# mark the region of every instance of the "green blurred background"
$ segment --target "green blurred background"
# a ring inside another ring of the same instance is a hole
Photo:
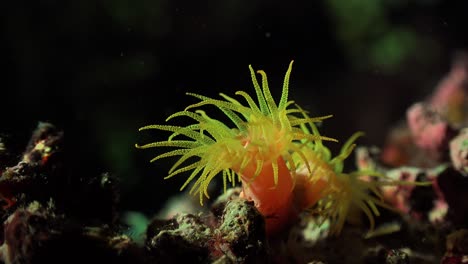
[[[466,33],[468,2],[435,0],[323,0],[317,1],[215,0],[199,1],[177,0],[80,0],[72,1],[44,0],[40,1],[9,1],[2,4],[0,49],[2,53],[1,94],[2,107],[0,133],[12,153],[19,156],[38,121],[49,121],[66,130],[68,172],[76,177],[108,172],[121,180],[121,209],[141,211],[148,214],[156,212],[167,198],[178,190],[185,178],[180,176],[168,181],[162,180],[173,160],[164,160],[154,164],[147,161],[162,150],[137,151],[134,147],[135,142],[142,143],[164,139],[168,134],[154,132],[140,133],[136,130],[145,124],[164,123],[165,117],[195,101],[184,93],[190,91],[214,97],[220,92],[231,94],[238,90],[252,91],[248,69],[249,64],[268,73],[273,94],[278,96],[285,71],[290,60],[295,60],[291,81],[290,97],[315,115],[334,114],[334,118],[325,122],[323,130],[326,135],[343,140],[357,130],[365,131],[367,136],[359,141],[363,144],[382,145],[389,127],[400,119],[410,104],[427,96],[448,70],[454,54],[468,48],[468,37]]]

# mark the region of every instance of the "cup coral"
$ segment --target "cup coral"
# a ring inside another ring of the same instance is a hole
[[[143,145],[136,144],[136,148],[171,147],[176,148],[152,158],[151,162],[167,157],[180,156],[179,160],[172,166],[166,179],[185,172],[191,172],[180,190],[184,189],[194,180],[190,193],[198,195],[202,205],[204,196],[209,198],[208,187],[211,181],[218,175],[222,175],[225,191],[229,182],[242,181],[243,191],[241,196],[254,202],[259,211],[265,216],[267,232],[273,233],[281,229],[303,210],[313,208],[327,218],[335,219],[335,230],[339,232],[347,215],[349,207],[354,204],[361,208],[367,215],[373,225],[373,215],[378,215],[376,204],[386,206],[379,198],[376,182],[361,180],[360,176],[372,174],[368,172],[343,173],[343,160],[349,156],[354,147],[353,141],[362,134],[358,133],[346,142],[338,156],[332,158],[329,150],[323,145],[323,141],[337,141],[334,139],[320,135],[314,123],[320,122],[332,116],[311,117],[303,109],[288,100],[289,82],[293,62],[292,60],[285,75],[280,100],[276,103],[270,91],[266,74],[263,70],[256,71],[262,77],[260,86],[253,68],[249,65],[252,81],[256,95],[256,101],[247,93],[243,91],[236,92],[246,103],[221,93],[222,99],[216,99],[196,94],[188,93],[201,101],[189,106],[184,110],[170,115],[165,121],[178,117],[187,117],[196,121],[187,127],[167,125],[151,125],[140,127],[139,131],[153,129],[173,132],[166,141],[155,142]],[[199,107],[213,105],[223,112],[233,124],[233,128],[218,120],[210,117]],[[369,190],[378,196],[369,195]]]

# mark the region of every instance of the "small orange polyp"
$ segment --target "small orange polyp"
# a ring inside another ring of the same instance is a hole
[[[294,203],[296,211],[300,212],[309,208],[315,205],[323,196],[324,191],[330,186],[327,180],[320,178],[312,181],[308,176],[301,174],[297,174],[296,181],[294,192]]]

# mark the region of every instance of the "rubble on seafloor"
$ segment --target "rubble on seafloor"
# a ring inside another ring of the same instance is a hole
[[[118,200],[118,193],[115,179],[106,174],[73,178],[67,172],[64,162],[64,133],[53,125],[49,123],[39,123],[18,163],[12,166],[2,169],[0,180],[0,195],[3,205],[0,215],[4,227],[0,229],[0,264],[22,263],[144,263],[141,251],[131,239],[120,233],[117,218],[117,214],[115,205]]]
[[[212,202],[209,210],[197,211],[190,196],[172,200],[165,210],[150,220],[146,230],[143,245],[124,234],[126,230],[116,206],[119,201],[118,181],[110,174],[71,176],[65,167],[64,133],[48,122],[39,124],[18,163],[2,168],[0,180],[0,196],[3,208],[0,213],[3,226],[0,230],[0,263],[190,263],[367,263],[434,263],[449,264],[468,263],[468,119],[468,60],[464,54],[455,60],[452,70],[429,97],[411,106],[403,120],[389,131],[386,144],[380,148],[373,146],[360,146],[356,152],[356,166],[361,170],[372,169],[404,184],[382,186],[382,198],[395,210],[381,210],[374,230],[367,230],[366,217],[351,217],[339,236],[330,236],[328,220],[312,214],[303,214],[287,229],[271,238],[265,233],[265,221],[252,202],[239,197],[242,188],[231,188]],[[0,142],[0,154],[9,148]],[[410,184],[423,181],[428,184]]]

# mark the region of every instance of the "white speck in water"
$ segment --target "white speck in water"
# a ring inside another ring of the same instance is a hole
[[[271,32],[265,32],[265,36],[266,38],[270,38],[271,36]]]

